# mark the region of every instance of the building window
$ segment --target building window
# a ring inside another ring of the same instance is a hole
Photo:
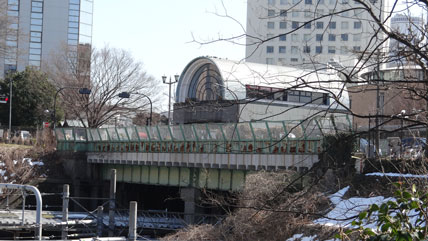
[[[324,13],[324,9],[317,8],[316,11],[317,17],[319,17],[323,15]]]
[[[299,17],[299,12],[296,10],[292,10],[292,17]]]
[[[282,29],[286,29],[287,25],[287,22],[283,21],[281,23],[280,21],[279,28]]]
[[[328,40],[331,41],[336,41],[336,35],[334,34],[329,34],[328,36]]]
[[[311,22],[308,22],[304,24],[304,28],[307,29],[311,29]]]
[[[340,49],[340,54],[347,54],[348,52],[348,50],[346,46],[341,46]]]
[[[298,58],[291,58],[290,61],[293,62],[298,62]]]
[[[341,40],[344,41],[348,41],[348,34],[341,34]]]
[[[279,53],[286,53],[286,46],[279,46],[279,50],[278,48]]]
[[[275,10],[268,10],[268,16],[271,17],[275,16]]]
[[[303,52],[306,53],[310,53],[310,46],[304,46],[303,48]]]
[[[360,51],[361,49],[361,47],[359,46],[354,46],[353,49],[353,51]]]
[[[336,5],[337,0],[329,0],[329,5]]]
[[[330,22],[328,26],[330,30],[331,29],[336,29],[336,22]]]
[[[349,15],[349,11],[345,11],[341,13],[340,12],[340,16],[344,17],[348,17]]]
[[[299,26],[299,22],[295,21],[292,21],[292,29],[297,29]]]
[[[266,51],[268,53],[274,53],[274,47],[272,46],[267,46]]]
[[[291,37],[291,41],[294,42],[299,42],[299,35],[297,34],[292,34]]]
[[[328,53],[331,54],[335,54],[336,52],[335,46],[328,46]]]
[[[275,0],[268,0],[268,5],[275,5]]]
[[[274,40],[272,38],[275,36],[272,34],[267,34],[266,37],[267,40],[272,40],[270,39]]]
[[[312,0],[305,0],[305,4],[308,5],[312,5]]]
[[[316,46],[315,49],[315,53],[317,54],[321,54],[322,52],[322,46]]]
[[[268,22],[267,24],[267,28],[270,29],[274,29],[275,24],[273,23],[275,22]]]
[[[303,40],[306,42],[310,40],[311,39],[311,35],[309,34],[304,34],[303,36]]]
[[[280,0],[280,5],[286,5],[287,4],[287,0]]]
[[[323,29],[323,22],[316,22],[316,29]]]
[[[316,41],[322,41],[323,39],[323,34],[316,34]]]
[[[285,58],[278,58],[278,63],[283,65],[284,63],[285,65],[286,60],[285,62]]]
[[[271,65],[275,64],[274,63],[274,59],[272,58],[266,58],[266,64]]]
[[[349,26],[348,22],[341,22],[341,29],[344,29],[345,30],[349,28]]]
[[[282,17],[286,17],[287,15],[287,11],[285,10],[280,10],[280,16]]]
[[[362,15],[364,10],[360,9],[354,9],[354,16],[357,18],[361,19]]]
[[[354,21],[354,29],[361,29],[361,27],[362,23],[360,21],[356,21],[355,23]]]
[[[291,46],[291,54],[296,55],[298,54],[298,47],[296,46]]]
[[[279,36],[279,41],[286,41],[286,36],[287,35],[283,34]]]
[[[314,16],[313,12],[310,11],[312,10],[305,10],[304,13],[304,17],[307,18],[312,18]]]
[[[353,34],[353,41],[357,42],[361,41],[361,34]]]

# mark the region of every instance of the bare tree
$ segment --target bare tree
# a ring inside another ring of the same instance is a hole
[[[136,112],[149,108],[148,100],[139,94],[149,95],[154,102],[157,98],[156,90],[158,86],[154,79],[143,70],[142,64],[138,62],[132,57],[130,53],[124,50],[107,47],[100,49],[91,49],[91,45],[80,45],[76,48],[72,48],[68,47],[65,54],[59,56],[55,61],[54,68],[50,70],[51,79],[56,83],[58,89],[65,88],[60,92],[62,99],[62,103],[69,118],[78,118],[84,126],[91,127],[98,127],[106,123],[113,118],[133,118]],[[79,94],[76,88],[88,88],[92,92],[88,95]],[[130,95],[119,97],[119,94],[125,92]]]

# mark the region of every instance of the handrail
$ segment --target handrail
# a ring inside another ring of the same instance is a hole
[[[33,192],[35,194],[36,202],[36,229],[35,236],[36,240],[42,240],[42,225],[41,221],[42,205],[42,198],[39,190],[34,186],[28,185],[12,184],[0,183],[0,188],[15,189],[19,190],[19,189]]]
[[[351,125],[347,116],[339,120],[335,117],[335,127],[330,117],[318,117],[303,121],[271,121],[251,122],[229,123],[217,123],[193,124],[179,125],[174,128],[168,125],[167,129],[171,138],[162,135],[160,131],[160,126],[147,126],[140,128],[134,126],[130,127],[114,127],[108,128],[88,129],[81,131],[82,128],[58,128],[55,130],[58,143],[72,143],[81,145],[87,143],[114,143],[118,142],[125,143],[133,142],[168,143],[187,143],[191,142],[220,144],[221,143],[225,144],[235,142],[247,143],[252,142],[254,145],[259,142],[266,142],[274,145],[281,142],[308,141],[320,141],[327,133],[336,133],[336,128],[340,127],[340,131],[351,131]],[[99,136],[95,139],[91,132],[97,132]]]

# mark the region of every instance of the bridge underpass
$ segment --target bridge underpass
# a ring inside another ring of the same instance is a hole
[[[304,121],[268,121],[262,122],[193,124],[169,126],[146,126],[87,129],[81,128],[66,128],[56,129],[57,149],[63,152],[86,152],[86,162],[94,164],[98,169],[103,180],[108,180],[110,169],[116,169],[119,182],[139,184],[176,187],[180,188],[180,196],[185,202],[185,213],[193,213],[195,209],[195,200],[198,196],[196,189],[204,188],[216,190],[234,191],[241,189],[248,173],[259,170],[282,170],[286,169],[301,171],[308,169],[318,161],[318,156],[322,151],[323,136],[327,134],[351,130],[351,123],[345,114],[342,118],[331,119],[319,117]]]

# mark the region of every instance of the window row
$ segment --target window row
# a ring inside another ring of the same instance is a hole
[[[329,101],[328,94],[324,93],[305,91],[293,90],[289,90],[278,88],[250,85],[246,85],[246,97],[252,99],[263,99],[285,101],[297,103],[309,103],[323,105],[328,105]]]
[[[326,53],[324,52],[323,51],[323,46],[315,46],[315,48],[311,48],[311,46],[303,46],[301,49],[297,46],[291,46],[290,48],[290,52],[292,55],[296,55],[300,53],[307,53],[305,54],[311,53],[313,50],[315,54],[319,54]],[[342,46],[338,49],[340,50],[340,54],[348,54],[350,51],[350,47],[346,46]],[[326,51],[330,54],[336,54],[336,46],[328,46]],[[274,54],[275,52],[275,47],[273,46],[266,46],[266,53],[270,54]],[[287,47],[285,46],[278,46],[277,51],[278,53],[283,54],[287,52]],[[359,51],[361,50],[360,46],[353,46],[351,51]]]
[[[277,2],[281,5],[285,5],[290,4],[294,5],[298,4],[303,3],[306,5],[317,5],[317,6],[322,4],[329,5],[345,4],[349,4],[352,2],[348,0],[301,0],[267,0],[267,2],[269,6],[273,6],[277,4]],[[374,4],[378,2],[378,0],[369,0],[370,3]],[[354,0],[355,1],[351,1],[355,4],[360,4],[360,3]]]
[[[361,41],[362,35],[363,34],[342,34],[338,35],[334,34],[315,34],[315,39],[313,34],[291,34],[291,42],[300,42],[302,41],[307,42],[315,40],[316,42],[321,42],[325,40],[324,36],[327,36],[326,40],[327,40],[331,42],[336,42],[337,38],[341,38],[339,40],[343,42],[347,42],[350,40],[350,36],[348,35],[352,35],[352,41],[357,42]],[[265,39],[273,41],[274,39],[278,38],[280,42],[287,41],[287,36],[286,34],[278,35],[271,34],[267,34]]]
[[[291,21],[291,29],[296,29],[303,25],[304,30],[305,29],[311,29],[313,25],[315,29],[324,29],[324,22],[316,21],[315,23],[313,22],[308,22],[304,23],[296,21]],[[353,24],[353,29],[361,29],[362,27],[362,22],[360,21],[354,21]],[[287,29],[288,22],[286,21],[280,21],[278,27],[279,25],[279,29]],[[337,29],[337,25],[336,22],[330,22],[325,26],[329,29]],[[268,21],[267,24],[267,28],[270,29],[275,29],[275,24],[278,22]],[[341,22],[341,29],[349,29],[349,22]]]
[[[301,16],[301,15],[305,17],[305,18],[309,18],[320,17],[332,14],[335,17],[344,17],[349,18],[349,17],[361,19],[363,17],[364,11],[365,10],[357,9],[340,9],[342,10],[334,9],[328,9],[316,8],[315,10],[311,9],[296,9],[288,10],[282,9],[278,11],[274,9],[267,9],[267,17],[270,18],[282,17],[284,18],[288,16],[291,12],[291,17],[296,18]]]

